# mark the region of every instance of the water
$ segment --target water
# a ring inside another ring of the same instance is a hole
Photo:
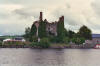
[[[22,49],[21,48],[17,49],[13,48],[3,48],[1,49],[0,50],[0,66],[100,66],[100,50],[98,49],[41,49],[43,50],[39,49],[30,49],[26,48]]]

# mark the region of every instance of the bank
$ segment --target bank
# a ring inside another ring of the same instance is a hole
[[[69,49],[67,48],[74,49],[94,49],[95,45],[85,44],[78,45],[74,44],[66,44],[56,43],[58,44],[54,43],[56,44],[49,44],[51,45],[47,48],[54,49]],[[39,49],[44,47],[37,46],[33,46],[29,44],[19,45],[11,44],[13,45],[0,45],[0,48],[30,48]]]

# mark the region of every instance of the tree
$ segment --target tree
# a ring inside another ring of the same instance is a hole
[[[65,30],[64,25],[64,21],[60,21],[59,23],[58,21],[57,28],[57,33],[58,41],[61,42],[62,42],[62,41],[65,36]]]
[[[25,29],[25,36],[24,34],[25,38],[30,38],[30,31],[31,31],[30,27],[29,27]]]
[[[31,36],[37,35],[36,34],[37,29],[34,23],[31,27],[31,31],[30,32]]]
[[[46,22],[41,21],[39,24],[38,32],[39,30],[38,34],[39,32],[39,37],[42,38],[46,37],[47,36],[46,29]]]
[[[64,32],[66,37],[68,37],[68,32],[66,28],[64,28]]]
[[[48,38],[42,38],[40,42],[33,42],[29,45],[32,47],[41,48],[49,48],[50,47],[50,43]]]
[[[50,47],[50,42],[48,38],[42,38],[40,41],[39,46],[43,48],[47,48]]]
[[[64,43],[68,44],[70,41],[71,40],[67,37],[63,38],[63,43]]]
[[[83,25],[79,30],[78,35],[79,33],[80,37],[82,37],[86,39],[92,39],[92,32],[91,31],[87,26]]]
[[[71,38],[75,37],[75,32],[70,30],[68,32],[68,37]]]
[[[34,23],[31,27],[30,34],[29,42],[30,40],[32,42],[34,39],[37,40],[36,37],[37,28],[36,27]]]
[[[85,41],[85,39],[83,38],[72,38],[71,41],[76,44],[79,45],[79,44],[83,44]]]

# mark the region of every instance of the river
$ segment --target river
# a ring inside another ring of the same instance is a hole
[[[33,49],[25,48],[21,48],[15,49],[17,48],[1,48],[0,51],[0,66],[100,66],[100,50],[98,49]]]

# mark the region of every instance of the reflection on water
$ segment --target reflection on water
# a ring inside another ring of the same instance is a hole
[[[100,50],[92,49],[30,49],[26,48],[22,49],[21,48],[17,49],[13,48],[9,49],[11,48],[4,48],[0,49],[0,64],[1,64],[0,66],[100,66]]]

